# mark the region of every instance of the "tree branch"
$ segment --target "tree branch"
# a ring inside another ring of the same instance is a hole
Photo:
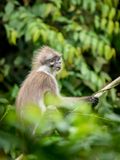
[[[97,97],[98,98],[102,96],[103,94],[104,93],[109,90],[115,87],[120,84],[120,76],[114,80],[103,88],[96,93],[95,92],[94,97]]]

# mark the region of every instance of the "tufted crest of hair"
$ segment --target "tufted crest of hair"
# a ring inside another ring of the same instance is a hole
[[[44,65],[44,63],[45,61],[50,59],[54,57],[55,56],[59,56],[59,53],[53,49],[47,46],[43,46],[42,48],[38,49],[35,53],[34,57],[33,58],[32,65],[32,69],[34,69],[34,70],[39,68],[40,66]]]

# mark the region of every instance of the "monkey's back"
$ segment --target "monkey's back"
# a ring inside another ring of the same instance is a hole
[[[54,95],[57,91],[57,88],[55,78],[51,76],[44,72],[40,71],[41,72],[33,71],[31,72],[30,73],[22,84],[17,97],[16,101],[16,105],[17,109],[21,109],[19,108],[32,104],[39,105],[41,100],[45,98],[43,97],[46,92],[52,92]]]

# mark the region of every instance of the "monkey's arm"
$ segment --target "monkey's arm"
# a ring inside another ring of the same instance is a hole
[[[62,97],[62,99],[63,103],[67,105],[67,104],[70,105],[70,104],[73,105],[78,104],[76,103],[86,102],[94,106],[98,104],[98,98],[93,96],[85,96],[81,97]]]
[[[75,106],[76,105],[82,103],[80,102],[85,103],[85,102],[91,104],[93,106],[97,105],[98,101],[98,98],[97,98],[93,96],[77,97],[65,97],[58,95],[54,95],[49,92],[49,94],[48,92],[45,96],[45,102],[46,106],[53,105],[59,108],[64,107],[68,108],[69,109]]]

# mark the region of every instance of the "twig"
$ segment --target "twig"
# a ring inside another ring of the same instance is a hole
[[[16,160],[23,160],[24,156],[22,153],[20,156],[15,159]]]
[[[101,90],[94,94],[95,95],[93,96],[98,98],[102,96],[103,94],[104,93],[109,90],[115,87],[120,84],[120,76],[114,80],[103,88]]]

